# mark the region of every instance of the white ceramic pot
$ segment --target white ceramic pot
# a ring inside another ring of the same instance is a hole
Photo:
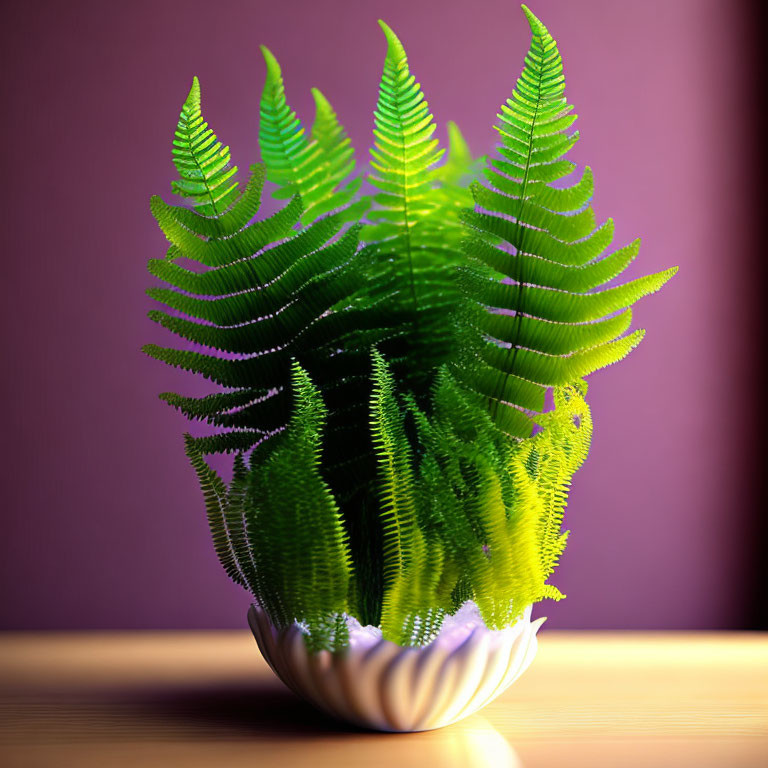
[[[301,628],[296,624],[278,631],[256,604],[249,609],[248,620],[262,654],[278,677],[297,694],[335,717],[363,727],[381,731],[406,732],[435,729],[458,721],[477,711],[499,695],[524,672],[535,656],[537,645],[536,632],[545,619],[530,620],[530,607],[514,626],[495,631],[486,628],[474,603],[468,602],[453,616],[446,619],[438,636],[428,645],[421,647],[402,647],[381,638],[380,629],[362,626],[354,619],[348,619],[350,644],[341,651],[311,653],[307,650]]]

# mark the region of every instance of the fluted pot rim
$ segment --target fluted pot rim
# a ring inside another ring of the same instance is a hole
[[[335,651],[310,651],[306,645],[302,628],[295,622],[288,627],[277,629],[260,606],[253,603],[248,612],[248,621],[264,658],[280,679],[299,696],[337,718],[365,728],[383,731],[414,731],[429,730],[453,723],[477,711],[506,690],[530,664],[536,652],[536,634],[545,618],[531,620],[531,606],[511,626],[495,630],[485,625],[475,604],[468,600],[454,615],[447,618],[436,637],[425,646],[402,646],[383,638],[378,628],[361,626],[354,617],[347,617],[350,639],[349,645]]]

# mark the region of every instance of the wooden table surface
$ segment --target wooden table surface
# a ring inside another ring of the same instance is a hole
[[[409,768],[496,766],[557,766],[580,767],[684,766],[737,768],[768,765],[768,636],[759,634],[709,634],[548,632],[544,629],[534,665],[507,692],[479,714],[449,728],[418,734],[377,734],[351,729],[332,721],[297,699],[274,678],[247,632],[0,634],[0,767],[41,766],[92,768],[139,766],[248,768],[351,766]]]

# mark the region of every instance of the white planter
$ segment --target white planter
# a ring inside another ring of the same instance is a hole
[[[524,672],[535,656],[537,645],[536,632],[545,619],[530,620],[530,607],[512,627],[495,631],[486,628],[474,604],[468,601],[453,617],[446,619],[440,633],[429,645],[417,648],[400,646],[382,639],[378,629],[360,626],[354,619],[349,619],[350,645],[341,651],[310,653],[306,648],[302,631],[296,624],[278,631],[256,604],[249,609],[248,620],[262,654],[278,677],[297,694],[339,719],[379,731],[404,732],[430,730],[456,722],[477,711],[499,695]]]

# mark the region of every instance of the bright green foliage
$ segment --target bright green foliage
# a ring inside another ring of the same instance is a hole
[[[165,310],[152,309],[149,317],[182,339],[181,348],[144,347],[149,356],[206,377],[218,388],[203,398],[165,392],[161,397],[189,417],[216,428],[211,436],[185,437],[186,453],[198,477],[217,554],[230,578],[251,592],[279,628],[299,621],[310,649],[341,649],[348,641],[347,615],[381,627],[384,637],[402,645],[423,645],[437,635],[444,617],[474,599],[488,627],[505,628],[537,601],[564,597],[550,580],[568,539],[562,525],[571,478],[586,458],[593,429],[583,377],[624,357],[641,340],[643,331],[629,332],[634,302],[659,289],[675,270],[613,284],[638,254],[639,240],[610,252],[613,223],[596,224],[592,210],[593,177],[589,167],[568,187],[554,186],[576,168],[563,157],[577,140],[556,44],[543,25],[524,7],[532,32],[531,46],[513,95],[500,109],[498,154],[479,168],[455,124],[448,123],[449,152],[444,162],[435,135],[436,126],[398,37],[382,22],[387,48],[376,113],[369,180],[377,191],[371,200],[360,194],[352,145],[327,99],[313,88],[316,113],[310,136],[286,101],[280,66],[265,47],[267,78],[261,102],[259,141],[262,157],[241,189],[230,154],[203,120],[197,78],[182,109],[172,153],[180,177],[172,186],[185,204],[172,206],[153,196],[150,207],[170,245],[165,258],[149,260],[149,272],[165,285],[147,291]],[[257,217],[265,178],[287,204],[270,218]],[[204,457],[220,452],[234,452],[232,480],[226,484]],[[545,393],[551,389],[555,406],[545,411]]]
[[[277,626],[284,626],[297,619],[305,623],[308,645],[314,649],[342,647],[347,641],[347,626],[342,614],[348,610],[347,602],[351,569],[350,554],[338,507],[319,470],[322,434],[327,414],[319,394],[304,370],[294,361],[292,368],[294,403],[293,414],[287,428],[280,434],[268,456],[246,467],[240,455],[236,459],[229,491],[187,437],[187,453],[198,475],[205,498],[211,530],[218,555],[231,578],[251,591]]]
[[[312,92],[316,107],[315,119],[312,128],[311,140],[318,145],[328,178],[333,181],[335,185],[340,185],[354,172],[355,164],[355,152],[345,131],[331,105],[319,89],[313,87]],[[355,189],[359,188],[361,179],[357,179],[351,186]]]
[[[404,427],[404,414],[396,400],[394,379],[380,354],[373,352],[373,394],[371,404],[371,431],[379,468],[379,494],[383,533],[384,594],[381,623],[384,636],[402,644],[422,644],[434,635],[444,615],[444,611],[437,596],[437,590],[441,585],[442,549],[438,542],[430,542],[429,546],[424,532],[418,524],[416,490],[412,465],[413,458]]]
[[[477,603],[487,625],[498,629],[513,622],[529,605],[544,598],[561,599],[561,593],[548,582],[567,541],[562,522],[571,477],[587,456],[592,430],[591,416],[583,396],[587,387],[581,382],[554,390],[555,408],[541,418],[544,429],[526,441],[510,441],[495,426],[480,397],[457,384],[447,372],[440,373],[433,393],[431,417],[425,414],[409,396],[405,408],[398,403],[393,379],[379,355],[375,353],[372,410],[372,431],[380,468],[380,494],[385,534],[385,597],[381,623],[384,635],[401,645],[425,643],[436,633],[443,616],[471,597]],[[413,448],[405,434],[406,415],[413,420],[417,437]]]
[[[467,144],[456,123],[449,121],[447,125],[448,141],[447,161],[436,169],[436,179],[437,185],[434,191],[435,206],[433,214],[436,224],[441,230],[441,242],[452,252],[460,253],[467,233],[461,219],[465,211],[474,205],[470,184],[479,171],[484,158],[478,160],[473,157]],[[459,256],[459,262],[464,260]]]
[[[305,136],[305,130],[296,114],[287,103],[281,69],[275,56],[263,45],[262,51],[267,67],[267,75],[261,101],[261,117],[259,135],[259,143],[267,171],[268,179],[278,185],[275,197],[285,199],[300,193],[304,204],[303,224],[308,225],[321,215],[334,209],[347,207],[361,184],[361,178],[348,181],[355,167],[354,152],[345,133],[329,103],[317,88],[313,92],[318,110],[311,138]],[[359,200],[347,217],[355,220],[367,206],[367,202]]]
[[[463,356],[457,374],[470,388],[486,397],[496,425],[513,436],[529,437],[533,422],[526,411],[543,411],[546,387],[560,386],[620,360],[643,339],[643,330],[623,336],[631,321],[631,305],[640,298],[659,289],[677,270],[671,269],[612,288],[592,291],[621,273],[637,254],[640,240],[601,259],[612,238],[613,225],[610,220],[597,228],[589,202],[593,192],[592,170],[585,168],[580,180],[566,188],[555,188],[552,183],[570,174],[575,164],[562,159],[578,138],[578,132],[569,132],[576,118],[564,96],[565,81],[558,47],[544,25],[523,5],[532,33],[531,46],[512,97],[502,106],[497,129],[501,139],[499,154],[483,171],[487,186],[476,183],[471,187],[479,210],[465,213],[464,222],[477,233],[466,240],[465,251],[483,270],[466,275],[464,282],[468,294],[481,310],[474,320],[477,333],[463,336],[472,353]]]
[[[448,140],[449,144],[446,162],[441,166],[437,175],[439,180],[445,184],[452,185],[458,185],[466,181],[473,172],[476,164],[468,145],[456,123],[450,120],[447,125]],[[462,195],[466,205],[471,205],[471,196],[467,192]]]
[[[326,413],[318,392],[300,366],[293,363],[293,378],[296,403],[291,421],[277,445],[263,461],[253,464],[246,490],[246,520],[255,580],[253,591],[276,625],[284,625],[299,617],[308,625],[312,645],[318,648],[345,644],[347,624],[340,615],[348,609],[347,600],[351,568],[351,559],[338,507],[320,472],[320,449]]]
[[[351,307],[351,298],[366,282],[357,250],[359,226],[342,233],[343,216],[329,214],[296,234],[294,229],[303,209],[298,196],[271,218],[249,223],[258,209],[264,174],[263,166],[254,166],[251,180],[243,192],[232,197],[228,208],[211,217],[187,208],[167,205],[158,197],[152,197],[151,210],[171,244],[167,258],[150,260],[148,271],[171,287],[149,289],[148,294],[171,311],[150,311],[150,318],[202,349],[144,348],[149,355],[175,366],[199,373],[227,390],[199,399],[166,392],[161,396],[188,416],[227,430],[196,441],[205,453],[246,450],[283,428],[290,414],[290,360],[295,357],[307,366],[327,395],[329,407],[357,408],[363,418],[367,410],[368,389],[362,377],[368,369],[367,342],[359,353],[351,346],[344,355],[337,352],[345,337],[378,338],[377,328],[386,322],[385,314],[374,306]],[[331,426],[335,437],[328,451],[336,463],[361,455],[347,435],[336,434],[343,425],[331,415]],[[199,117],[199,86],[196,80],[182,113],[182,123],[192,102]],[[191,162],[201,163],[196,143],[190,149]],[[191,269],[181,262],[181,257],[200,265]],[[207,142],[220,146],[212,132]],[[197,208],[196,196],[189,201]]]
[[[183,106],[174,139],[173,160],[180,177],[173,185],[173,192],[189,199],[200,214],[206,216],[223,213],[237,197],[237,183],[233,178],[238,169],[230,165],[230,149],[222,145],[202,117],[199,80],[195,77],[188,96]]]
[[[396,291],[393,308],[405,331],[404,344],[391,352],[399,361],[398,370],[416,391],[422,392],[428,387],[431,372],[449,357],[453,337],[451,324],[446,322],[446,316],[460,298],[454,268],[459,262],[458,242],[451,224],[458,221],[458,209],[436,187],[448,180],[437,165],[443,154],[433,136],[436,127],[420,87],[410,71],[405,49],[393,31],[380,21],[388,46],[375,114],[374,145],[371,151],[371,184],[379,190],[367,218],[374,223],[364,229],[363,236],[381,272],[393,278]],[[448,169],[449,174],[463,163],[460,157]]]
[[[461,234],[462,239],[466,235],[460,219],[465,210],[473,205],[473,199],[470,187],[470,183],[479,170],[484,158],[478,160],[474,158],[457,124],[450,120],[447,124],[448,143],[447,161],[436,169],[437,188],[435,194],[438,215],[442,216],[445,224],[452,226],[455,231]],[[450,215],[446,216],[446,211],[450,211]]]
[[[488,626],[503,627],[518,616],[528,605],[545,598],[558,600],[564,597],[557,588],[546,582],[554,570],[567,542],[568,532],[562,532],[563,516],[572,475],[582,465],[588,453],[592,431],[591,415],[584,399],[586,385],[577,381],[574,385],[554,389],[555,408],[543,417],[545,428],[531,439],[515,443],[507,461],[507,475],[499,476],[510,483],[512,513],[505,515],[496,498],[490,495],[489,503],[497,505],[489,517],[495,523],[488,528],[493,537],[489,544],[487,566],[478,573],[475,583],[476,600]],[[494,552],[500,555],[498,562],[494,562]]]

